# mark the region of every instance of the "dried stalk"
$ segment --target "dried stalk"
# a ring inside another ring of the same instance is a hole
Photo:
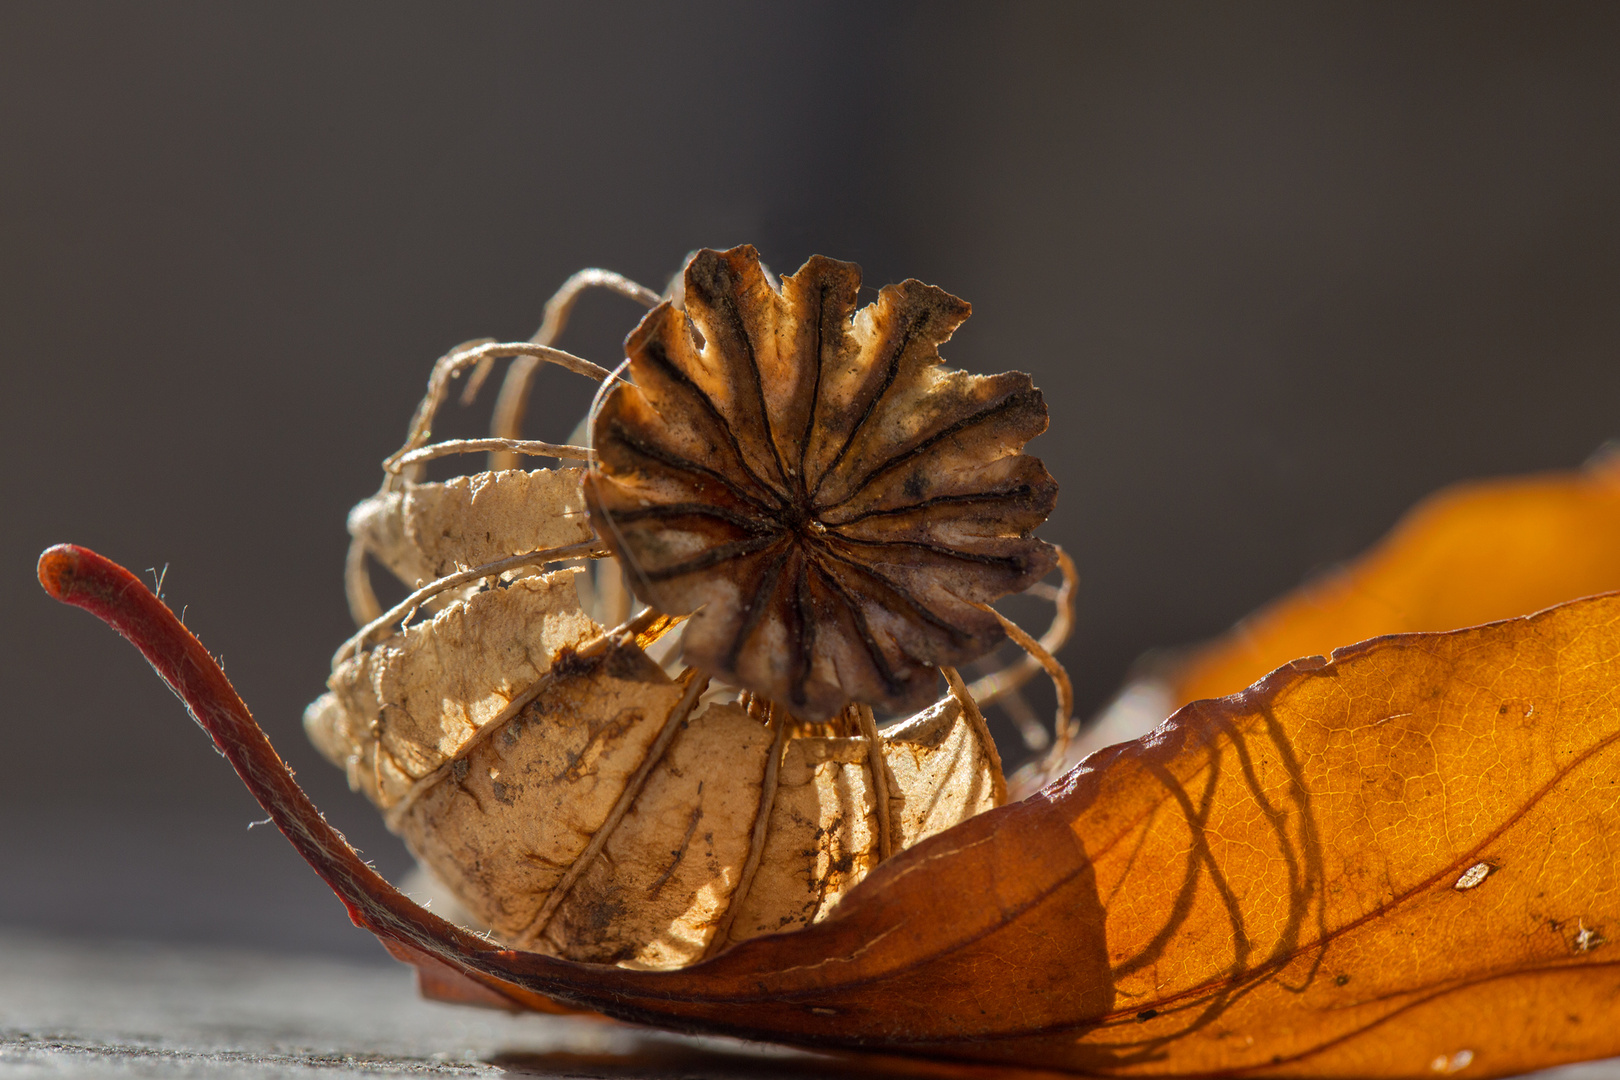
[[[1074,733],[1073,709],[1074,699],[1072,683],[1065,669],[1045,647],[1015,623],[988,606],[976,605],[996,615],[1012,639],[1026,650],[1032,660],[1047,671],[1054,684],[1058,699],[1054,741],[1044,766],[1048,771],[1063,760]]]
[[[877,728],[872,708],[863,704],[856,704],[852,708],[860,733],[867,742],[869,767],[872,775],[874,803],[879,830],[879,861],[890,859],[893,844],[891,822],[890,789],[887,763],[882,751],[883,743]]]
[[[541,362],[553,363],[602,382],[612,374],[592,361],[549,347],[554,333],[543,342],[499,343],[485,338],[453,350],[434,363],[426,393],[414,413],[404,445],[383,462],[385,476],[381,491],[395,490],[402,481],[419,479],[424,462],[452,454],[489,451],[501,451],[506,468],[515,467],[517,454],[589,460],[590,448],[511,437],[480,440],[448,440],[428,446],[432,425],[448,393],[449,383],[470,365],[476,368],[464,395],[464,401],[475,395],[491,365],[501,357],[519,357],[531,371]],[[365,558],[367,550],[359,540],[351,540],[346,558],[345,589],[351,613],[358,623],[366,624],[363,636],[380,617],[380,606],[369,578]],[[614,287],[627,280],[605,272],[584,271],[570,279],[576,291],[594,283]],[[547,306],[547,318],[559,331],[573,299],[560,305],[560,322],[552,319],[553,304],[570,288],[568,283]],[[340,659],[352,652],[352,642],[339,651]],[[633,294],[642,287],[627,283]],[[408,597],[402,613],[412,606]]]
[[[644,651],[652,645],[660,640],[669,632],[686,620],[687,616],[671,616],[657,611],[651,608],[644,608],[641,612],[626,621],[621,629],[628,632],[633,628],[635,646]]]
[[[961,678],[960,673],[953,667],[945,666],[940,669],[949,686],[952,694],[961,706],[965,717],[974,730],[978,738],[992,760],[994,781],[994,801],[997,806],[1005,804],[1007,797],[1007,787],[1000,754],[981,710]]]
[[[382,610],[371,582],[366,561],[368,550],[358,537],[352,537],[346,553],[344,578],[346,599],[352,616],[359,627],[365,625],[380,617]]]
[[[785,712],[773,705],[760,706],[759,697],[751,697],[747,708],[752,716],[757,706],[765,710],[775,735],[767,760],[761,787],[760,800],[751,835],[748,854],[726,909],[705,951],[705,959],[725,949],[735,919],[748,895],[762,859],[777,791],[780,767],[791,723]]]
[[[1055,606],[1054,618],[1048,629],[1040,638],[1040,646],[1048,653],[1056,653],[1067,641],[1074,623],[1074,596],[1078,583],[1078,575],[1073,560],[1058,546],[1058,568],[1062,575],[1062,584],[1050,598]],[[973,697],[983,707],[994,703],[1003,696],[1020,687],[1045,666],[1031,652],[1004,668],[975,680],[969,687]],[[1028,591],[1034,594],[1049,587],[1042,585]]]
[[[532,440],[522,440],[498,438],[448,440],[428,445],[390,459],[384,463],[385,471],[395,473],[427,461],[451,455],[491,451],[504,451],[514,455],[539,456],[589,461],[592,451],[586,447]]]
[[[589,843],[548,896],[533,920],[515,942],[519,948],[532,949],[544,933],[551,919],[579,878],[591,865],[640,793],[652,771],[661,761],[671,743],[709,683],[709,677],[689,667],[683,675],[686,685],[682,696],[671,711],[649,750],[619,796],[602,825],[594,832]]]
[[[332,663],[333,669],[353,655],[377,632],[406,617],[432,598],[446,591],[488,577],[494,577],[511,570],[523,567],[585,557],[596,558],[605,556],[607,552],[598,540],[592,539],[571,545],[511,556],[441,578],[418,589],[369,623],[342,645],[334,656]]]
[[[467,369],[485,361],[509,357],[527,357],[537,363],[541,361],[552,363],[601,382],[611,378],[608,370],[588,360],[548,346],[529,343],[504,343],[484,341],[452,351],[436,361],[429,378],[428,389],[412,419],[405,444],[385,461],[384,467],[391,470],[400,458],[426,444],[438,411],[446,398],[451,381]]]
[[[587,269],[572,275],[546,303],[542,323],[530,340],[537,345],[552,346],[561,334],[579,297],[589,288],[604,288],[652,308],[661,300],[657,293],[617,273],[599,269]],[[535,358],[521,357],[510,366],[496,401],[491,424],[491,435],[501,438],[520,439],[533,378],[539,362]],[[491,453],[490,470],[510,469],[517,464],[510,453]],[[479,369],[469,381],[468,392],[475,394],[493,362]]]

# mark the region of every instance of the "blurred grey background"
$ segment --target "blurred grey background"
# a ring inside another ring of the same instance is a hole
[[[1072,550],[1084,575],[1078,634],[1066,653],[1085,714],[1104,701],[1143,649],[1197,640],[1377,538],[1415,498],[1459,478],[1576,465],[1620,427],[1620,6],[1609,4],[761,4],[69,3],[0,5],[0,597],[0,924],[81,934],[196,940],[381,957],[272,828],[247,829],[262,813],[136,654],[104,628],[41,594],[32,567],[44,545],[72,539],[139,569],[168,567],[164,593],[215,654],[321,807],[391,876],[409,861],[372,811],[305,742],[298,721],[349,626],[341,588],[345,510],[374,488],[437,355],[465,338],[528,336],[547,295],[575,268],[604,265],[659,287],[690,248],[752,242],[782,272],[816,252],[861,262],[872,286],[915,275],[973,301],[976,313],[945,354],[969,370],[1028,369],[1048,394],[1053,430],[1034,444],[1064,488],[1047,536]],[[624,300],[587,299],[563,346],[610,363],[638,312]],[[557,374],[537,394],[529,434],[565,438],[590,387]],[[488,414],[468,409],[451,433],[474,434]]]

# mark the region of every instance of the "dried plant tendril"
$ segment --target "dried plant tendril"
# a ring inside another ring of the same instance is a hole
[[[968,313],[967,304],[917,281],[882,290],[875,305],[857,311],[858,270],[820,257],[777,285],[749,247],[694,255],[670,301],[606,271],[582,271],[547,306],[546,322],[531,343],[469,342],[437,361],[402,448],[385,461],[382,488],[351,512],[347,589],[358,632],[337,652],[327,690],[304,717],[311,739],[374,804],[454,902],[460,920],[513,947],[587,962],[653,969],[679,968],[753,937],[819,922],[884,859],[1006,800],[1001,761],[979,704],[1009,695],[1044,666],[1067,688],[1051,656],[1072,625],[1073,565],[1030,532],[1052,509],[1057,485],[1022,445],[1046,426],[1045,406],[1025,375],[976,376],[943,368],[936,350]],[[619,374],[553,347],[579,292],[599,285],[653,307],[627,341],[628,364]],[[542,363],[599,380],[590,447],[523,438],[523,402]],[[513,359],[488,439],[431,440],[454,379],[469,374],[466,400],[501,359]],[[428,483],[422,465],[479,451],[504,467],[526,454],[587,462],[553,469],[502,468]],[[1057,611],[1039,643],[988,605],[1009,592],[1044,589]],[[1029,654],[967,685],[954,666],[983,656],[1009,636]],[[371,586],[373,563],[405,584],[410,594],[384,611]],[[1067,729],[1071,695],[1060,692],[1059,743]],[[901,718],[881,729],[873,705]],[[1041,584],[1057,568],[1062,587]]]

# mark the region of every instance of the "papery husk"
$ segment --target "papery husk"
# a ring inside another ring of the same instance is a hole
[[[349,531],[373,556],[404,582],[412,584],[428,581],[467,566],[476,566],[507,556],[583,542],[593,537],[580,491],[583,468],[565,468],[552,470],[507,470],[456,477],[443,483],[408,483],[397,489],[387,489],[357,505],[349,515]],[[536,505],[548,508],[548,513],[535,514]]]
[[[769,721],[730,700],[698,700],[697,673],[674,677],[646,655],[633,634],[610,634],[584,612],[570,570],[523,570],[450,597],[431,618],[354,649],[336,665],[326,693],[308,708],[304,722],[312,740],[386,816],[387,822],[481,928],[516,946],[582,961],[655,969],[678,968],[742,940],[820,922],[884,858],[997,804],[1003,787],[995,750],[952,696],[877,735],[882,776],[875,777],[871,737],[858,733],[789,737],[786,714]],[[489,472],[439,485],[406,482],[358,507],[350,522],[356,536],[402,579],[444,572],[542,547],[577,543],[579,469]]]

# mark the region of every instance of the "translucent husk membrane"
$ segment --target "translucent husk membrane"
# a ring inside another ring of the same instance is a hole
[[[374,804],[457,905],[454,917],[514,946],[583,961],[651,968],[681,967],[746,939],[820,921],[883,859],[1007,799],[1007,783],[983,710],[999,707],[1037,756],[1017,777],[1020,789],[1033,790],[1065,756],[1073,727],[1070,681],[1053,656],[1070,632],[1075,576],[1071,560],[1059,554],[1058,583],[1037,583],[1028,593],[1053,604],[1055,617],[1038,640],[989,607],[1019,652],[1009,659],[986,657],[972,683],[951,667],[939,668],[945,690],[930,707],[882,725],[871,707],[855,703],[820,723],[804,722],[785,706],[711,678],[678,660],[684,620],[640,605],[586,511],[581,485],[595,463],[589,446],[522,439],[525,406],[542,363],[610,385],[625,376],[552,347],[581,291],[598,286],[653,307],[659,295],[616,274],[589,269],[573,276],[547,305],[543,326],[529,343],[468,342],[437,360],[403,446],[385,460],[382,487],[352,511],[345,588],[358,631],[336,652],[328,691],[305,714],[310,738]],[[500,360],[510,360],[488,438],[432,441],[432,427],[457,380],[467,375],[462,401],[469,404]],[[1057,718],[1050,736],[1020,692],[1043,669],[1057,688]],[[488,452],[489,470],[433,483],[424,478],[428,461]],[[413,591],[384,611],[370,581],[374,561]],[[560,467],[528,471],[514,467],[523,457],[556,457]],[[589,442],[589,417],[572,438]]]

